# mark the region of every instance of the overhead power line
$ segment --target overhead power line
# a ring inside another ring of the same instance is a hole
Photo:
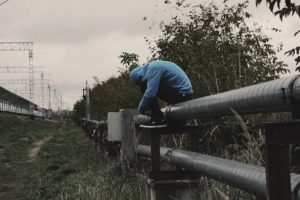
[[[6,0],[2,2],[1,1],[0,6],[1,6],[10,0]]]

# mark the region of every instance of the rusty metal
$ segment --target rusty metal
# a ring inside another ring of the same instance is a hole
[[[290,168],[290,150],[289,145],[267,144],[266,159],[266,173],[267,187],[269,200],[291,200],[291,191]]]
[[[291,163],[290,154],[290,144],[300,144],[300,122],[290,122],[288,123],[269,123],[265,125],[266,133],[266,171],[267,185],[267,189],[269,200],[283,200],[281,199],[292,200],[290,169],[290,161]]]
[[[161,135],[169,134],[167,135],[176,134],[190,134],[190,144],[191,144],[189,148],[196,152],[199,147],[199,126],[179,126],[173,127],[169,126],[164,128],[141,128],[142,134],[146,134],[150,135],[151,140],[150,144],[151,170],[147,179],[147,186],[154,190],[161,189],[181,189],[194,188],[199,185],[199,174],[188,171],[179,170],[171,171],[161,171],[160,152],[160,139]]]
[[[188,126],[169,126],[161,128],[141,128],[142,130],[142,134],[150,134],[151,141],[150,146],[151,144],[151,169],[153,172],[160,171],[160,135],[183,134],[187,134],[192,135],[194,136],[190,136],[190,149],[196,152],[199,148],[199,136],[200,130],[199,126],[190,125]]]
[[[267,123],[265,124],[266,134],[266,143],[271,144],[300,144],[300,122],[298,121],[293,121],[295,122],[279,123]]]
[[[158,171],[160,171],[160,135],[154,132],[156,130],[151,130],[151,162],[151,169],[153,172]]]
[[[155,189],[180,189],[193,188],[198,186],[199,184],[199,179],[182,179],[178,178],[174,179],[154,179],[148,178],[147,180],[147,184],[150,188]]]
[[[181,150],[175,150],[170,148],[160,147],[160,153],[161,159],[163,162],[189,170],[207,177],[215,179],[227,184],[241,189],[251,193],[258,197],[265,198],[267,193],[266,188],[266,172],[264,167],[260,167],[239,162],[233,160],[229,160],[199,153]],[[295,174],[291,174],[291,188],[292,194],[295,200],[300,200],[300,175]],[[137,153],[142,156],[150,157],[150,146],[142,145],[137,146]]]

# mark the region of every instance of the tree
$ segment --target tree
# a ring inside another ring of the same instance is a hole
[[[81,99],[79,100],[74,104],[73,113],[73,119],[77,122],[79,123],[79,119],[82,118],[86,117],[85,116],[85,106],[84,101],[85,100]]]
[[[139,59],[139,55],[134,53],[122,52],[122,54],[118,57],[122,60],[119,62],[125,66],[125,70],[122,72],[130,71],[134,68],[138,66],[139,64],[138,65]]]
[[[207,6],[200,5],[196,6],[184,6],[189,9],[188,14],[184,18],[174,17],[170,23],[161,25],[162,34],[151,48],[154,52],[153,57],[170,60],[180,65],[187,73],[192,80],[195,93],[195,97],[207,95],[220,92],[277,78],[279,78],[280,74],[288,72],[287,65],[277,59],[276,52],[273,47],[269,42],[269,38],[262,34],[260,27],[251,28],[246,25],[245,18],[250,18],[251,16],[246,10],[249,2],[244,2],[231,7],[225,5],[224,9],[220,10],[218,6],[212,3]]]
[[[269,8],[274,14],[279,16],[282,21],[283,17],[287,17],[296,13],[297,13],[300,18],[300,5],[297,5],[290,0],[285,0],[284,3],[280,0],[265,0],[266,2],[269,6]],[[257,7],[260,3],[261,5],[262,0],[256,0],[256,3]],[[276,5],[278,10],[275,11]]]
[[[280,0],[266,0],[266,2],[269,6],[270,11],[274,13],[275,15],[279,16],[281,21],[283,20],[283,17],[287,17],[296,13],[297,13],[300,18],[300,4],[297,5],[290,0],[285,0],[284,2]],[[298,55],[295,59],[296,65],[298,65],[300,62],[300,46],[296,46],[296,47],[289,50],[284,53],[289,56],[293,56]],[[261,5],[262,0],[256,0],[256,3],[257,7],[260,3]],[[299,30],[294,33],[295,38],[300,32],[300,30]],[[300,66],[297,66],[296,71],[297,70],[300,71]],[[274,5],[277,5],[277,10],[275,10],[276,6]]]
[[[269,43],[269,38],[263,35],[259,27],[253,28],[248,27],[245,22],[245,18],[251,18],[250,14],[246,12],[247,2],[238,4],[232,7],[226,5],[224,9],[219,9],[216,5],[212,3],[207,6],[199,5],[197,7],[185,5],[183,0],[180,4],[176,3],[177,9],[182,7],[189,10],[181,11],[185,18],[175,17],[167,24],[161,23],[161,34],[155,42],[155,45],[149,47],[153,52],[153,59],[159,58],[172,61],[180,65],[186,72],[191,79],[193,85],[195,98],[220,92],[277,78],[279,78],[280,74],[288,72],[287,65],[277,59],[276,52]],[[123,52],[119,57],[123,66],[117,77],[112,77],[105,81],[101,82],[98,80],[92,89],[91,98],[91,114],[93,119],[105,119],[107,112],[116,111],[122,108],[136,108],[137,104],[140,99],[140,93],[137,87],[132,84],[129,78],[129,71],[139,65],[138,54]]]

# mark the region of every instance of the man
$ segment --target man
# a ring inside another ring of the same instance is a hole
[[[174,63],[168,61],[156,60],[134,69],[130,72],[130,77],[134,84],[140,86],[143,96],[139,104],[138,109],[141,113],[146,114],[150,112],[151,120],[149,124],[155,126],[162,125],[166,124],[163,113],[161,111],[156,96],[170,104],[174,104],[185,101],[190,100],[193,92],[191,83],[189,79],[183,70],[178,66]]]

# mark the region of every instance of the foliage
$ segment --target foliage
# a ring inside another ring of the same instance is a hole
[[[135,108],[138,103],[140,97],[140,93],[137,87],[136,88],[130,80],[129,75],[130,70],[139,65],[138,55],[133,53],[129,53],[123,52],[119,57],[121,60],[121,64],[125,65],[125,69],[121,70],[119,77],[112,77],[105,81],[96,85],[92,90],[91,97],[91,115],[93,119],[105,119],[108,112],[116,112],[123,108]]]
[[[122,53],[119,57],[121,60],[121,65],[122,63],[125,67],[125,71],[126,70],[132,71],[131,70],[139,65],[138,63],[139,61],[139,55],[134,53],[132,53],[122,52]]]
[[[130,80],[129,75],[130,70],[131,70],[139,65],[139,57],[137,54],[124,52],[118,57],[121,59],[121,64],[124,64],[124,69],[120,69],[119,73],[121,73],[116,77],[112,77],[106,80],[101,82],[96,76],[94,78],[96,82],[90,93],[91,105],[91,118],[97,120],[101,120],[106,119],[108,112],[117,112],[123,108],[130,108],[134,109],[138,103],[140,97],[140,93],[138,88],[134,86]],[[79,99],[74,106],[74,119],[77,120],[80,118],[85,116],[85,99]]]
[[[78,120],[81,118],[85,117],[85,108],[84,99],[81,99],[77,101],[74,105],[73,112],[74,110],[73,115],[73,117],[75,121],[79,122]]]
[[[251,16],[246,10],[248,4],[245,2],[232,7],[226,5],[223,10],[219,10],[218,6],[212,3],[207,6],[199,5],[195,7],[189,7],[189,11],[185,18],[174,17],[169,24],[163,24],[161,27],[162,34],[151,49],[155,51],[153,57],[169,60],[179,64],[187,73],[192,80],[196,97],[224,91],[273,79],[278,78],[280,74],[288,72],[287,65],[277,59],[276,52],[271,44],[269,43],[270,39],[263,35],[259,27],[253,28],[248,27],[245,22],[245,18],[250,18]]]
[[[239,3],[234,6],[230,7],[225,4],[225,9],[220,9],[215,4],[192,6],[182,1],[176,1],[174,6],[182,14],[172,18],[168,24],[162,22],[160,27],[162,32],[158,39],[153,42],[156,44],[149,47],[153,53],[153,59],[163,59],[173,61],[183,68],[191,79],[194,90],[194,97],[204,96],[240,87],[278,78],[281,74],[289,72],[286,64],[276,58],[276,52],[273,47],[269,42],[270,38],[262,34],[260,27],[250,28],[245,22],[245,18],[251,18],[251,16],[246,10],[248,2]],[[136,108],[140,97],[140,93],[137,87],[131,83],[128,76],[130,70],[138,65],[138,54],[123,52],[119,57],[124,67],[120,72],[119,76],[111,78],[103,82],[97,81],[91,93],[91,114],[93,119],[102,119],[106,117],[107,112],[117,111],[122,108]],[[82,115],[83,101],[81,100],[76,103],[75,108],[79,111],[75,111],[76,116]],[[171,1],[167,1],[168,5],[173,3]]]
[[[290,15],[294,15],[295,13],[296,12],[300,18],[300,4],[296,5],[290,0],[285,0],[284,2],[280,0],[266,0],[266,2],[269,6],[270,11],[274,13],[275,15],[279,16],[282,21],[283,19],[283,17],[289,17]],[[296,65],[298,65],[300,62],[300,46],[296,46],[296,47],[289,50],[285,52],[286,55],[291,56],[298,55],[295,59]],[[259,5],[262,1],[263,0],[256,0],[256,5]],[[294,34],[295,38],[300,31],[300,30],[299,30],[295,32]],[[300,71],[300,66],[297,66],[296,71],[297,70]],[[277,9],[279,9],[275,11],[275,5],[277,5]]]
[[[300,18],[300,14],[299,5],[295,5],[291,0],[285,0],[284,2],[281,0],[266,0],[266,2],[269,6],[270,11],[274,13],[274,14],[279,16],[282,21],[283,17],[287,17],[290,15],[294,15],[296,11]],[[256,5],[257,5],[261,4],[262,0],[256,0]],[[278,10],[275,11],[275,10],[276,4],[278,9]],[[283,7],[282,5],[283,3]]]
[[[139,100],[140,95],[138,89],[134,87],[129,78],[129,72],[127,71],[123,73],[118,77],[113,77],[102,83],[97,85],[92,89],[91,98],[91,115],[93,119],[105,119],[108,112],[117,112],[123,108],[135,108]]]

